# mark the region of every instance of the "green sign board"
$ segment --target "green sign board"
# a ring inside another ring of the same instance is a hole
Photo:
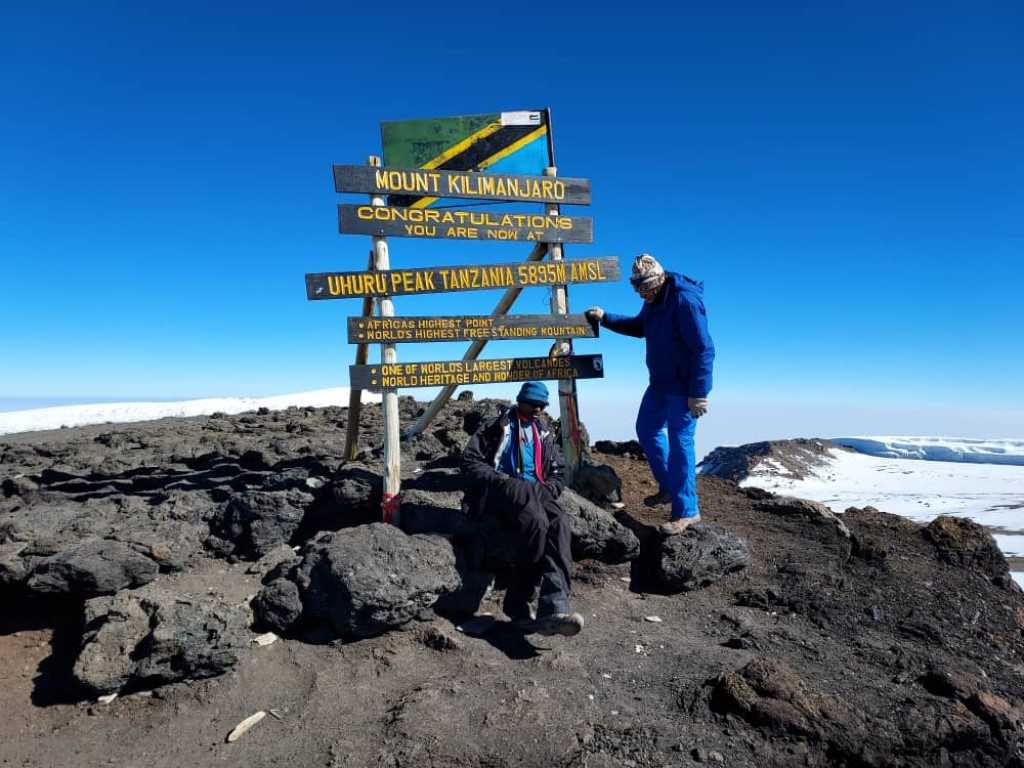
[[[525,110],[475,115],[386,122],[381,123],[384,167],[490,172],[505,174],[542,175],[545,168],[554,164],[550,152],[548,114],[546,110]],[[425,207],[450,204],[450,200],[438,195],[406,194],[390,196],[389,203],[394,206]]]

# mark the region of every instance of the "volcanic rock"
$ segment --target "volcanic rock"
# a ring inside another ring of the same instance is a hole
[[[828,506],[815,501],[785,496],[774,496],[770,498],[758,501],[756,506],[758,510],[772,514],[801,517],[811,520],[822,520],[835,527],[837,532],[845,538],[850,538],[851,534],[846,525],[833,512]]]
[[[640,551],[639,541],[634,533],[617,521],[613,515],[597,506],[570,489],[565,489],[557,500],[569,517],[572,534],[572,555],[575,560],[592,559],[611,564],[627,562],[637,557]]]
[[[747,566],[751,560],[745,544],[740,538],[710,523],[696,523],[688,528],[683,534],[652,540],[651,551],[643,556],[648,565],[647,579],[667,594],[688,591],[705,587],[719,580],[724,576]]]
[[[700,474],[715,476],[738,483],[745,479],[761,464],[768,464],[774,473],[786,478],[801,479],[811,474],[837,452],[851,450],[826,440],[797,438],[799,439],[764,441],[734,447],[718,447],[706,456],[698,468]]]
[[[259,559],[279,545],[289,543],[303,521],[306,510],[315,499],[311,494],[294,489],[286,491],[248,491],[234,495],[224,508],[220,516],[211,523],[211,532],[226,543],[221,545],[225,553],[248,559]]]
[[[939,558],[948,564],[969,568],[980,572],[993,579],[1005,577],[1009,571],[1007,561],[990,533],[981,525],[969,519],[943,515],[938,517],[923,529],[924,536],[934,545]]]
[[[293,625],[301,618],[303,609],[301,594],[298,585],[290,578],[283,576],[272,580],[263,587],[252,602],[253,613],[259,625],[283,634],[288,632]]]
[[[123,589],[141,586],[153,580],[158,572],[158,564],[154,560],[117,541],[93,539],[51,557],[45,558],[36,564],[26,581],[27,588],[34,591],[44,593],[78,595],[87,597],[111,594]]]
[[[620,442],[605,440],[597,440],[593,447],[595,452],[609,455],[630,457],[640,459],[645,457],[644,451],[637,440],[632,440]]]
[[[380,520],[382,497],[382,476],[365,465],[357,462],[351,462],[344,465],[325,489],[326,506],[321,512],[323,528],[332,529],[369,523]]]
[[[149,687],[189,679],[197,679],[219,675],[237,663],[240,652],[249,644],[251,614],[245,606],[228,604],[214,596],[169,590],[154,584],[135,591],[88,600],[85,605],[85,632],[80,653],[74,667],[74,678],[95,693],[117,692],[130,683]]]
[[[621,502],[622,498],[621,490],[622,482],[613,468],[604,464],[583,463],[577,471],[573,478],[572,488],[582,496],[598,505],[608,505]]]
[[[326,624],[338,635],[366,637],[397,628],[422,615],[444,594],[458,589],[461,583],[456,567],[456,558],[450,542],[439,536],[419,535],[409,536],[394,526],[377,523],[320,535],[303,548],[301,561],[285,578],[294,581],[303,606],[302,619]],[[284,632],[294,611],[293,593],[276,579],[264,587],[254,604],[257,618],[268,626]]]

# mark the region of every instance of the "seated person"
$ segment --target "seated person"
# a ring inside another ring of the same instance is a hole
[[[571,562],[569,521],[557,500],[563,489],[563,460],[558,444],[537,418],[548,404],[548,390],[542,382],[526,382],[517,396],[517,405],[481,427],[470,440],[462,455],[462,472],[468,483],[464,504],[468,514],[493,516],[502,531],[509,536],[515,556],[514,571],[504,599],[503,610],[515,624],[526,631],[546,635],[576,635],[583,627],[583,616],[569,612]],[[539,583],[540,592],[535,619],[530,605]]]

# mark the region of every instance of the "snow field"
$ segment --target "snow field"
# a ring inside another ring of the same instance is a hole
[[[234,414],[256,410],[263,407],[278,411],[292,406],[303,407],[348,406],[350,388],[338,387],[291,394],[258,398],[208,398],[174,402],[132,402],[48,407],[0,413],[0,435],[24,432],[58,429],[62,426],[73,427],[95,424],[140,422],[170,417],[192,417],[220,412]],[[363,402],[380,402],[380,395],[363,391]]]
[[[1024,466],[882,457],[834,450],[827,464],[800,481],[780,476],[777,467],[767,464],[758,465],[740,486],[756,486],[776,493],[814,499],[840,513],[849,507],[872,506],[884,511],[905,516],[924,524],[943,514],[968,517],[990,528],[999,547],[1009,557],[1024,557]],[[1014,573],[1014,578],[1024,586],[1024,573]],[[1023,445],[1024,441],[1006,441]]]

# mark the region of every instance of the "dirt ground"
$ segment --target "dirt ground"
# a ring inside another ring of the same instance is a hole
[[[700,478],[703,517],[746,540],[752,565],[704,589],[670,596],[630,591],[630,565],[576,564],[574,606],[588,622],[578,638],[523,637],[503,623],[483,637],[471,637],[443,618],[356,642],[283,640],[253,650],[226,676],[119,696],[109,704],[76,700],[70,684],[68,643],[77,638],[78,606],[4,597],[0,620],[0,766],[327,766],[332,768],[462,766],[658,767],[706,764],[732,766],[1024,766],[1018,705],[1024,698],[1024,598],[972,569],[944,562],[918,526],[871,511],[846,515],[853,542],[805,519],[759,513],[751,496],[724,479]],[[661,522],[662,514],[643,508],[641,499],[655,490],[645,463],[629,458],[599,455],[623,478],[624,511],[643,523]],[[244,563],[221,563],[200,577],[246,591],[254,582]],[[224,741],[232,727],[259,709],[274,712],[233,744]],[[481,607],[500,617],[500,591]]]

